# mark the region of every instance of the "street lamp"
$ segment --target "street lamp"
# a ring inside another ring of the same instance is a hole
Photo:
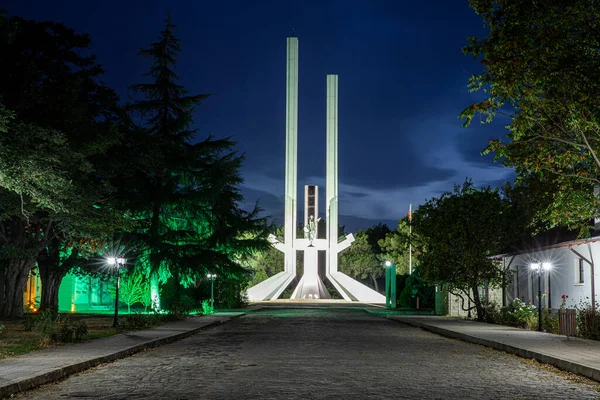
[[[112,266],[116,266],[115,269],[116,280],[115,299],[115,304],[113,324],[114,328],[118,327],[118,309],[119,297],[120,275],[120,270],[121,266],[125,265],[127,259],[120,257],[107,257],[107,263]]]
[[[211,273],[207,274],[207,278],[211,281],[211,307],[214,311],[214,282],[217,276],[216,274],[209,274]]]
[[[396,308],[396,265],[390,261],[388,259],[385,263],[386,269],[385,267],[386,273],[386,307]]]
[[[535,262],[530,265],[531,270],[538,275],[538,331],[542,332],[542,305],[541,282],[541,277],[543,273],[549,271],[552,267],[551,263],[547,262],[538,263],[540,262]]]

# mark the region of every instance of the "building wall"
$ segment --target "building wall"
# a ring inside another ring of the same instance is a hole
[[[515,298],[521,298],[523,301],[538,305],[538,279],[536,274],[532,272],[530,266],[532,262],[541,261],[548,261],[552,263],[552,269],[542,276],[541,285],[543,296],[542,306],[556,309],[561,305],[562,295],[568,295],[566,306],[571,307],[591,301],[591,267],[587,262],[583,262],[583,283],[578,283],[579,256],[567,248],[559,248],[540,252],[523,254],[507,258],[506,264],[510,264],[513,280],[506,290]],[[600,243],[592,243],[572,247],[579,253],[596,264],[600,264]],[[595,265],[595,274],[596,302],[599,298],[598,290],[600,281],[599,268]]]

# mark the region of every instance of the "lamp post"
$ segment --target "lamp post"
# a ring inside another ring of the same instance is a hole
[[[541,277],[543,273],[551,269],[551,263],[547,262],[539,263],[540,262],[535,262],[530,265],[532,271],[538,275],[538,331],[542,332],[542,303],[541,282]]]
[[[207,274],[207,278],[211,281],[211,307],[214,311],[214,282],[217,276],[216,274],[209,274],[211,273]]]
[[[118,327],[118,309],[119,297],[120,275],[120,267],[126,263],[126,259],[121,257],[107,257],[107,263],[112,266],[115,266],[116,283],[115,292],[115,303],[113,325],[114,328]]]
[[[386,307],[396,308],[396,265],[389,260],[385,262],[386,269],[385,267],[386,273]]]

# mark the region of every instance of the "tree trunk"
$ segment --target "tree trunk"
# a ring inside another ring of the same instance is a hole
[[[150,287],[152,300],[151,309],[156,312],[157,312],[161,309],[160,302],[160,298],[159,293],[160,291],[158,277],[157,279],[156,274],[152,274],[151,276],[150,283]]]
[[[35,259],[29,258],[31,259],[12,259],[8,260],[8,265],[5,283],[5,300],[0,311],[0,316],[8,318],[22,318],[24,314],[24,299],[23,299],[29,273],[35,264]]]
[[[7,260],[0,260],[0,309],[1,311],[6,300],[5,295],[6,280],[7,266]]]
[[[377,284],[377,279],[372,275],[371,277],[374,285],[375,291],[379,292],[378,283]]]
[[[41,283],[41,290],[40,309],[48,309],[52,310],[53,315],[57,317],[58,311],[58,298],[59,288],[62,281],[69,269],[65,268],[61,265],[60,254],[60,241],[54,238],[40,254],[38,258],[38,266]],[[77,252],[74,248],[70,257],[77,256]]]
[[[477,313],[477,320],[480,321],[485,321],[486,316],[485,315],[485,309],[482,304],[481,299],[479,295],[478,287],[476,283],[473,283],[471,289],[473,293],[473,298],[475,305]]]

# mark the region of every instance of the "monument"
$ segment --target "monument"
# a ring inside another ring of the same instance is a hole
[[[351,233],[341,240],[338,234],[338,75],[327,75],[326,155],[326,238],[318,238],[317,230],[319,220],[318,211],[318,186],[305,185],[304,224],[304,238],[296,238],[297,214],[297,141],[298,103],[298,37],[288,37],[287,43],[286,104],[286,148],[284,238],[283,243],[271,234],[269,241],[273,246],[284,253],[284,270],[247,290],[249,301],[276,300],[296,277],[296,251],[303,251],[304,265],[303,274],[292,295],[291,299],[326,299],[331,298],[319,274],[318,252],[323,250],[326,254],[325,276],[338,292],[345,300],[375,303],[385,303],[385,297],[350,277],[338,271],[338,253],[350,246],[354,239]]]

